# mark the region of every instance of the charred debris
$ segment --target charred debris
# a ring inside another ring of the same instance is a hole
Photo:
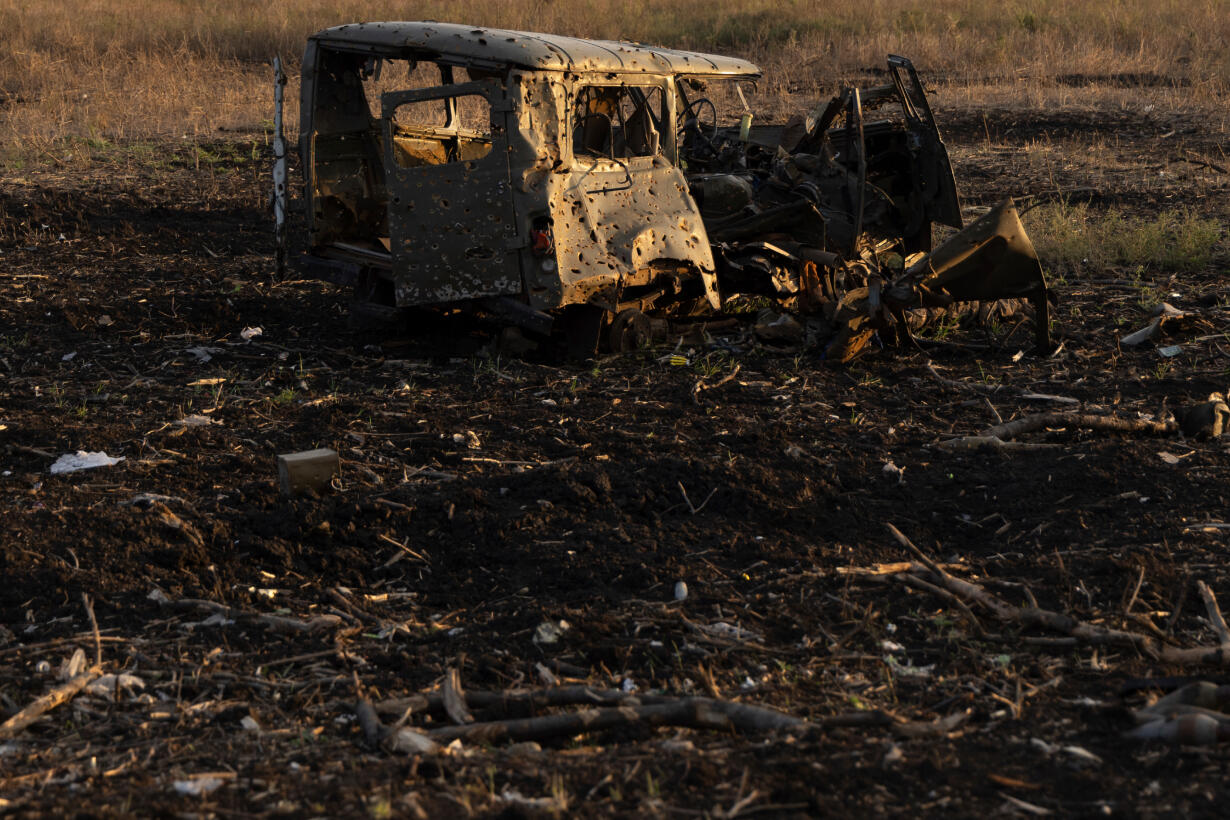
[[[884,86],[844,89],[831,100],[780,125],[760,125],[742,90],[761,76],[757,65],[735,58],[629,44],[434,23],[365,23],[328,28],[309,39],[302,63],[300,140],[308,249],[299,259],[299,272],[353,288],[355,312],[391,315],[405,307],[482,315],[534,337],[557,339],[575,356],[634,349],[723,311],[736,299],[772,300],[799,337],[822,347],[829,361],[847,362],[875,339],[899,343],[939,313],[1004,311],[1033,317],[1038,345],[1048,346],[1047,290],[1041,266],[1010,199],[965,226],[949,161],[922,83],[908,59],[890,55]],[[285,150],[275,171],[280,260],[285,254]],[[933,249],[936,223],[956,230]]]

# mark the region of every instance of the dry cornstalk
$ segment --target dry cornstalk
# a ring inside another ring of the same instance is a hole
[[[961,598],[946,590],[940,588],[914,575],[908,574],[895,574],[893,578],[904,585],[927,592],[948,601],[962,611],[967,618],[976,636],[982,636],[985,632],[980,622],[969,607]]]
[[[996,436],[988,435],[979,435],[975,436],[965,436],[940,442],[939,447],[946,450],[967,452],[972,451],[991,450],[1006,452],[1033,451],[1057,449],[1062,445],[1051,443],[1032,443],[1028,442],[1006,441]]]
[[[816,724],[768,708],[698,697],[678,699],[672,702],[646,705],[597,708],[546,716],[475,723],[463,726],[444,727],[427,732],[431,739],[443,745],[458,738],[468,742],[528,741],[570,736],[639,724],[649,726],[670,726],[745,733],[776,731],[804,731],[816,728]]]
[[[365,697],[361,697],[356,704],[354,709],[356,716],[367,742],[371,745],[375,745],[387,735],[387,729],[383,726],[370,701]]]
[[[1218,636],[1221,646],[1230,645],[1230,630],[1227,626],[1215,596],[1210,587],[1202,580],[1197,580],[1197,588],[1205,605],[1212,625]]]
[[[102,658],[101,637],[92,602],[88,594],[82,592],[82,599],[90,624],[95,647],[95,665],[101,666],[102,662]]]
[[[441,692],[444,710],[450,719],[457,725],[466,725],[474,723],[475,719],[467,707],[464,692],[461,685],[459,670],[455,667],[450,667],[445,677]]]
[[[1209,745],[1230,740],[1230,715],[1223,711],[1230,703],[1230,687],[1207,681],[1197,681],[1182,687],[1148,706],[1135,710],[1132,714],[1139,727],[1125,734],[1129,738],[1140,740],[1157,740],[1185,745]],[[1208,587],[1201,584],[1202,597]],[[1218,606],[1213,598],[1211,609]]]
[[[19,712],[0,725],[0,739],[11,737],[33,723],[45,713],[69,701],[90,683],[101,675],[103,667],[95,665],[37,699]]]
[[[197,609],[220,614],[225,618],[237,621],[246,621],[263,626],[273,631],[288,633],[300,633],[331,629],[341,625],[342,619],[338,615],[321,614],[305,620],[283,616],[250,612],[233,608],[216,602],[199,599],[183,599],[166,604],[173,607],[184,609]]]
[[[1151,635],[1093,625],[1069,615],[1033,606],[1017,608],[978,584],[956,578],[930,560],[897,529],[889,525],[898,541],[909,548],[927,564],[913,566],[910,572],[970,603],[975,603],[990,611],[998,620],[1015,624],[1023,628],[1036,627],[1066,635],[1085,645],[1130,647],[1162,662],[1176,665],[1203,664],[1230,666],[1230,630],[1226,626],[1212,590],[1202,583],[1198,586],[1209,613],[1209,618],[1222,642],[1215,646],[1184,648],[1167,645]]]
[[[599,689],[584,685],[568,685],[533,691],[510,692],[464,691],[464,702],[469,709],[504,715],[528,715],[545,708],[582,705],[594,707],[601,706],[640,705],[670,703],[678,698],[664,695],[634,695],[618,690]],[[401,715],[407,710],[426,711],[438,716],[447,716],[443,691],[383,701],[373,705],[378,714]]]
[[[1006,390],[1005,385],[974,382],[963,382],[947,378],[941,375],[929,360],[925,365],[925,369],[934,380],[940,384],[953,389],[984,394],[994,394]]]
[[[713,384],[709,384],[703,379],[697,381],[692,391],[692,397],[694,402],[700,404],[700,395],[703,391],[716,389],[734,380],[740,372],[741,364],[736,364],[734,368],[725,376]]]
[[[1173,434],[1177,429],[1177,424],[1172,420],[1164,422],[1142,419],[1127,419],[1119,417],[1083,413],[1049,412],[1027,416],[998,424],[987,429],[978,435],[965,436],[941,442],[938,446],[943,449],[961,452],[992,450],[1003,452],[1044,450],[1058,448],[1059,444],[1019,442],[1013,440],[1018,436],[1047,428],[1072,428],[1116,432],[1128,434],[1163,435]]]
[[[931,362],[926,362],[925,368],[930,376],[941,385],[954,389],[984,394],[999,394],[1005,392],[1027,401],[1046,401],[1067,404],[1080,404],[1079,400],[1071,397],[1033,392],[1016,388],[1010,388],[1002,384],[991,384],[987,383],[958,381],[942,376]],[[992,412],[997,412],[992,405]]]
[[[382,725],[377,714],[406,716],[409,710],[428,710],[437,715],[445,714],[445,696],[440,692],[386,701],[374,705],[362,699],[354,708],[369,742],[377,742],[388,751],[423,753],[458,739],[468,742],[515,742],[567,737],[632,725],[663,726],[746,733],[777,731],[798,732],[830,728],[885,728],[906,737],[947,733],[969,717],[963,712],[930,722],[911,722],[878,709],[827,716],[809,722],[771,708],[702,697],[679,697],[664,695],[633,695],[616,690],[601,690],[579,685],[524,692],[464,692],[467,706],[497,714],[521,713],[525,716],[428,729]],[[589,707],[559,714],[533,715],[535,709],[577,705]]]
[[[1142,419],[1128,419],[1119,417],[1079,413],[1050,412],[1027,416],[994,426],[984,431],[981,436],[998,438],[1006,442],[1020,435],[1049,427],[1068,428],[1153,435],[1170,435],[1178,429],[1174,420],[1164,422]]]

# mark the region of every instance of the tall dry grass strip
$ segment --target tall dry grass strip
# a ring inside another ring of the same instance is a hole
[[[1230,84],[1230,15],[1223,0],[1038,0],[1007,5],[970,0],[890,0],[814,2],[807,0],[677,0],[672,4],[613,0],[473,0],[427,1],[408,6],[386,0],[291,0],[267,4],[217,0],[0,0],[0,25],[7,47],[0,52],[0,140],[10,155],[66,138],[96,143],[170,138],[204,140],[224,129],[262,131],[270,116],[268,60],[277,52],[294,63],[308,34],[326,26],[359,20],[420,18],[636,41],[741,54],[761,62],[771,73],[760,93],[768,96],[825,93],[839,80],[880,64],[888,51],[909,54],[934,82],[1001,82],[1172,86],[1188,97],[1222,95]]]

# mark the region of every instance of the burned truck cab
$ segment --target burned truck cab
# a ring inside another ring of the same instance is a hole
[[[556,310],[580,305],[608,315],[630,299],[718,302],[714,260],[701,218],[676,159],[677,79],[680,74],[756,76],[757,67],[743,60],[615,43],[434,23],[369,23],[339,26],[318,33],[309,40],[302,64],[300,141],[309,246],[302,265],[309,273],[356,287],[360,299],[389,306],[466,305],[501,313],[531,328],[547,329]]]
[[[673,333],[672,322],[719,309],[739,295],[771,298],[786,310],[810,315],[825,329],[825,356],[847,362],[874,338],[907,341],[915,318],[962,303],[1008,300],[1032,304],[1040,346],[1047,346],[1046,284],[1036,255],[1008,199],[965,227],[952,171],[924,88],[908,59],[889,56],[888,84],[868,89],[846,88],[831,100],[776,126],[755,122],[742,88],[760,77],[757,66],[741,59],[640,45],[428,22],[351,24],[323,30],[309,39],[302,64],[300,138],[308,248],[302,260],[303,272],[354,287],[355,306],[392,312],[409,307],[476,312],[543,336],[563,337],[572,355],[587,356],[601,344],[618,351]],[[932,224],[958,230],[932,251]],[[284,190],[285,168],[275,168],[275,191]]]

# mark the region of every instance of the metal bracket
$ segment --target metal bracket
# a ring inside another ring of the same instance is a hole
[[[273,153],[274,157],[273,176],[273,203],[275,222],[275,279],[280,282],[285,278],[286,266],[288,195],[287,184],[287,148],[283,130],[283,97],[287,79],[283,70],[280,57],[275,56],[273,62],[275,78],[274,99],[275,108],[274,119]]]

